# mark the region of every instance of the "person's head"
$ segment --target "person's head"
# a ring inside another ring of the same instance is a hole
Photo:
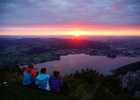
[[[16,64],[15,67],[18,68],[19,66],[19,64]]]
[[[47,68],[42,68],[41,71],[41,73],[47,73],[48,69],[47,71]]]
[[[46,67],[45,66],[46,72],[48,72],[48,68]]]
[[[23,72],[26,71],[26,67],[23,67],[22,70]]]
[[[60,72],[58,71],[54,71],[53,74],[54,77],[58,78],[60,76]]]
[[[29,67],[24,67],[23,70],[23,72],[27,71],[25,72],[29,72],[31,71],[27,68]]]
[[[33,68],[34,67],[33,64],[29,64],[28,66],[29,68]]]

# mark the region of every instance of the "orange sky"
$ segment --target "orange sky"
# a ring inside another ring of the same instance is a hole
[[[101,25],[79,24],[65,24],[67,25],[61,24],[62,25],[58,24],[60,25],[36,25],[20,26],[4,27],[0,27],[0,35],[95,35],[116,36],[140,36],[140,25],[109,25]]]

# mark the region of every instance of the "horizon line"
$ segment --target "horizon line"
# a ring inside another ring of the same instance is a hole
[[[98,37],[103,37],[101,36],[106,37],[140,37],[140,35],[81,35],[77,37],[83,37],[85,36],[88,37],[93,37],[91,36],[95,37],[93,36]],[[50,36],[54,37],[52,36],[56,37],[54,36],[69,36],[76,37],[75,35],[1,35],[0,33],[0,36],[24,36],[31,37],[29,36],[35,37],[39,37],[46,36],[44,37]]]

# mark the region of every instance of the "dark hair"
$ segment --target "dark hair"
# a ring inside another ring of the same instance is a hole
[[[26,67],[24,67],[23,66],[22,71],[25,71],[26,69]]]
[[[28,66],[29,68],[33,68],[33,64],[29,64]]]
[[[53,73],[54,77],[59,78],[60,76],[60,72],[58,71],[54,71]]]
[[[46,68],[41,68],[41,73],[46,73]]]

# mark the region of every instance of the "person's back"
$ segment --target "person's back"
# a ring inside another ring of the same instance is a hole
[[[28,85],[32,84],[31,77],[31,75],[28,69],[26,68],[24,68],[23,73],[23,78],[22,83],[24,86],[28,86]]]
[[[30,72],[33,78],[36,77],[37,73],[37,72],[34,68],[33,64],[30,64],[28,67],[28,69]]]
[[[49,78],[50,78],[49,74],[46,73],[46,68],[42,68],[41,71],[41,73],[36,77],[36,81],[35,82],[38,87],[38,88],[49,91],[50,90],[49,83]]]
[[[59,72],[55,71],[54,70],[53,75],[50,79],[50,85],[51,91],[55,93],[59,93],[62,89],[63,84],[61,79],[59,75]]]
[[[31,72],[32,77],[35,78],[37,74],[37,71],[34,69],[32,69]]]

